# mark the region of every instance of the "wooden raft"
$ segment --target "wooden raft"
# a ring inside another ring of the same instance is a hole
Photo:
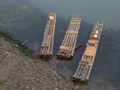
[[[82,16],[83,15],[77,14],[73,14],[73,15],[68,28],[65,35],[64,39],[61,46],[59,48],[59,52],[58,50],[57,56],[60,58],[64,58],[68,59],[72,57],[74,53],[74,50],[76,46],[76,44],[78,33],[80,27]]]
[[[89,78],[93,65],[96,54],[97,49],[99,42],[100,38],[104,23],[102,22],[96,22],[94,26],[91,34],[87,44],[86,43],[86,48],[83,55],[81,60],[80,61],[77,69],[74,75],[73,76],[73,80],[77,81],[84,82],[89,80]]]
[[[53,49],[54,37],[55,28],[56,20],[56,13],[52,12],[50,13],[49,14],[48,19],[45,30],[43,39],[42,44],[40,50],[40,57],[48,57],[52,56]]]

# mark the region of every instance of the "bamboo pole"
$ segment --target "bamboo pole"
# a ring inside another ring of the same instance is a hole
[[[103,28],[104,23],[99,22],[95,23],[95,24],[91,33],[90,37],[94,35],[95,34],[96,34],[97,29],[99,31],[98,40],[97,38],[98,43],[95,43],[96,40],[93,39],[92,41],[91,38],[87,41],[89,41],[86,48],[89,46],[89,47],[94,47],[95,51],[94,49],[94,53],[93,56],[89,56],[92,54],[88,55],[85,54],[85,53],[87,49],[85,51],[80,62],[78,63],[82,66],[80,67],[78,64],[78,67],[74,75],[73,74],[73,78],[76,78],[76,80],[84,81],[88,81],[90,76],[93,65],[95,58],[97,50],[98,45],[100,40],[101,33]],[[92,46],[90,44],[90,43],[95,44]],[[79,68],[81,71],[80,73]],[[88,52],[87,54],[89,54]]]

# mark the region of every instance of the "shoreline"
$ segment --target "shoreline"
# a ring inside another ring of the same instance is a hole
[[[18,49],[23,49],[23,47],[23,46],[7,34],[3,33],[0,32],[0,55],[1,53],[0,58],[0,89],[4,90],[75,90],[72,82],[66,82],[63,77],[58,74],[52,67],[52,66],[45,62],[40,60],[37,63],[33,62],[37,59],[32,58],[27,56]],[[25,51],[26,49],[26,48],[24,49]],[[18,45],[17,47],[15,46]],[[21,45],[20,47],[18,46]]]
[[[30,58],[34,58],[33,53],[34,55],[34,51],[30,49],[24,44],[23,44],[18,40],[14,39],[10,34],[0,31],[0,37],[4,38],[5,41],[9,42],[12,47],[14,48],[14,47],[18,49],[24,54],[27,56],[32,57]]]

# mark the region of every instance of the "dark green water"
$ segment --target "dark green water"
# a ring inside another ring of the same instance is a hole
[[[44,30],[47,20],[47,16],[49,12],[54,11],[57,13],[57,19],[55,35],[54,52],[53,58],[45,62],[48,63],[67,81],[71,81],[72,76],[76,69],[84,51],[85,47],[82,48],[76,51],[73,58],[69,61],[63,60],[59,60],[56,58],[56,54],[60,45],[61,45],[63,39],[65,34],[65,30],[66,30],[69,24],[69,22],[73,13],[83,13],[83,17],[77,42],[77,45],[86,43],[88,39],[94,23],[98,20],[101,20],[105,22],[105,26],[102,34],[100,43],[93,68],[88,84],[81,85],[81,84],[75,85],[80,87],[79,88],[78,90],[119,90],[120,88],[120,64],[119,66],[120,60],[120,36],[119,38],[120,32],[120,27],[119,29],[120,23],[119,24],[120,19],[119,4],[120,1],[116,0],[112,1],[113,0],[88,0],[90,1],[82,0],[50,0],[1,0],[0,3],[0,30],[9,33],[15,38],[21,41],[27,45],[31,48],[38,54],[39,52],[40,46],[43,36]]]
[[[119,24],[120,18],[120,11],[119,13],[120,4],[119,6],[120,1],[118,0],[31,0],[31,1],[36,7],[41,8],[43,12],[48,13],[52,11],[58,12],[57,13],[57,14],[63,17],[70,19],[71,15],[74,13],[83,13],[83,20],[90,23],[94,23],[95,21],[100,20],[105,22],[105,26],[106,28],[110,28],[119,29],[120,27],[120,22]]]

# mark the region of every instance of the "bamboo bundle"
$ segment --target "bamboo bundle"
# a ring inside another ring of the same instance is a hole
[[[78,34],[80,25],[81,23],[82,15],[78,14],[74,14],[71,20],[68,28],[66,32],[66,34],[62,43],[57,54],[58,57],[67,58],[68,59],[72,57],[74,53],[74,51],[76,44]]]
[[[100,40],[100,38],[102,31],[104,23],[102,22],[96,22],[93,28],[92,32],[90,36],[90,40],[89,38],[87,45],[86,43],[87,46],[85,50],[81,60],[80,61],[77,69],[74,75],[73,76],[73,80],[78,81],[88,81],[89,79],[89,78],[93,65],[97,50],[98,45]]]
[[[56,13],[52,12],[50,13],[49,14],[48,19],[45,30],[43,40],[41,46],[40,52],[40,56],[44,57],[51,56],[52,56],[53,49],[54,37],[55,28],[56,20]]]

